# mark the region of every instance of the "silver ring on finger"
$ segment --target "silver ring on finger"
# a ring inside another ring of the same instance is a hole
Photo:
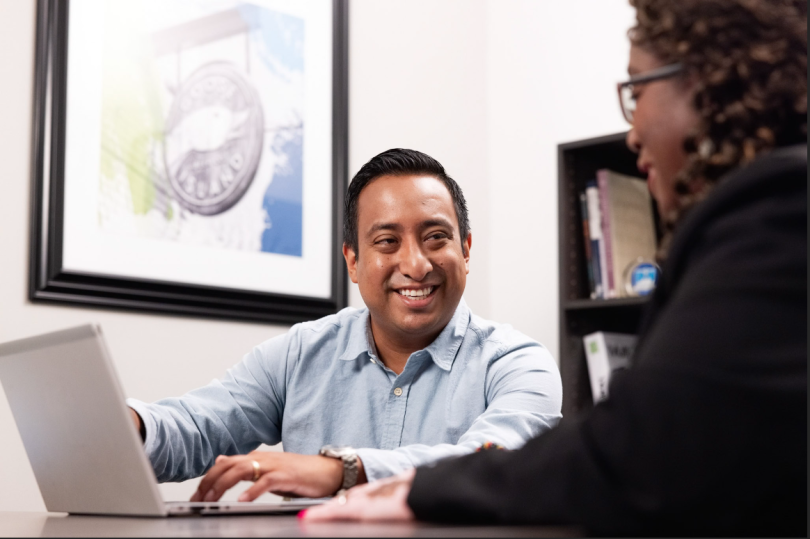
[[[340,489],[337,493],[337,501],[338,505],[344,505],[348,502],[347,501],[348,494],[346,489]]]

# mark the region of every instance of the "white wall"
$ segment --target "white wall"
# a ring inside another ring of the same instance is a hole
[[[507,322],[546,345],[558,358],[557,191],[557,144],[622,131],[628,128],[619,112],[615,83],[625,79],[629,45],[624,33],[633,24],[634,12],[625,0],[490,0],[487,5],[487,88],[488,180],[490,196],[490,248],[488,252],[490,309],[492,319]]]
[[[511,323],[557,353],[556,150],[557,143],[623,130],[613,84],[624,75],[627,47],[624,33],[633,19],[625,0],[408,0],[351,0],[350,174],[379,151],[398,146],[418,149],[437,157],[463,188],[470,206],[473,229],[472,268],[465,297],[475,312],[483,316]],[[93,321],[102,323],[127,395],[147,400],[178,394],[216,378],[256,343],[283,332],[285,327],[33,304],[27,301],[30,135],[33,72],[34,0],[0,0],[0,211],[0,342]],[[0,388],[0,510],[43,510],[44,506],[3,392]],[[197,482],[163,486],[166,498],[181,499],[190,494]],[[362,305],[357,289],[351,288],[351,304]]]
[[[350,169],[353,173],[377,153],[396,147],[415,149],[437,158],[463,189],[468,203],[473,233],[471,265],[465,297],[473,312],[489,317],[490,306],[488,253],[490,204],[487,170],[486,4],[484,0],[399,1],[389,0],[354,0],[350,5]],[[353,286],[353,297],[360,297]]]

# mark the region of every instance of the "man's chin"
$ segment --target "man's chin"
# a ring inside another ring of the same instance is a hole
[[[397,324],[396,326],[400,333],[413,337],[425,337],[437,331],[441,331],[442,328],[437,327],[437,324],[433,323],[429,323],[425,324]]]
[[[424,337],[439,333],[446,325],[448,321],[442,321],[441,313],[412,313],[397,320],[392,325],[401,333],[413,337]]]
[[[457,300],[453,306],[453,310],[449,310],[444,295],[433,298],[428,306],[415,308],[393,297],[393,302],[388,304],[385,309],[379,312],[380,316],[375,318],[380,326],[386,328],[394,334],[398,333],[400,337],[419,341],[429,337],[434,338],[443,330],[452,318],[458,304]]]

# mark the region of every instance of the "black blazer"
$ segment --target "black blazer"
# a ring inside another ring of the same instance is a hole
[[[805,145],[775,150],[726,177],[678,226],[660,282],[648,307],[636,351],[634,368],[613,378],[608,401],[598,404],[582,422],[568,422],[512,452],[488,451],[418,469],[408,501],[417,518],[438,521],[479,521],[517,523],[576,524],[595,534],[807,535],[807,149]]]

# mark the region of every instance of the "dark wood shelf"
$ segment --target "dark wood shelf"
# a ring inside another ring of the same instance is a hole
[[[590,410],[593,405],[583,342],[583,336],[599,331],[635,334],[638,329],[648,297],[604,299],[589,299],[590,291],[587,269],[579,194],[584,191],[588,181],[596,178],[596,171],[603,168],[634,176],[639,176],[636,164],[637,156],[626,147],[626,132],[617,134],[563,144],[558,146],[559,272],[560,367],[563,385],[563,421],[575,420]]]
[[[582,299],[570,300],[563,302],[562,308],[566,311],[584,309],[608,309],[612,308],[643,305],[648,301],[648,297],[635,297],[604,299]]]

